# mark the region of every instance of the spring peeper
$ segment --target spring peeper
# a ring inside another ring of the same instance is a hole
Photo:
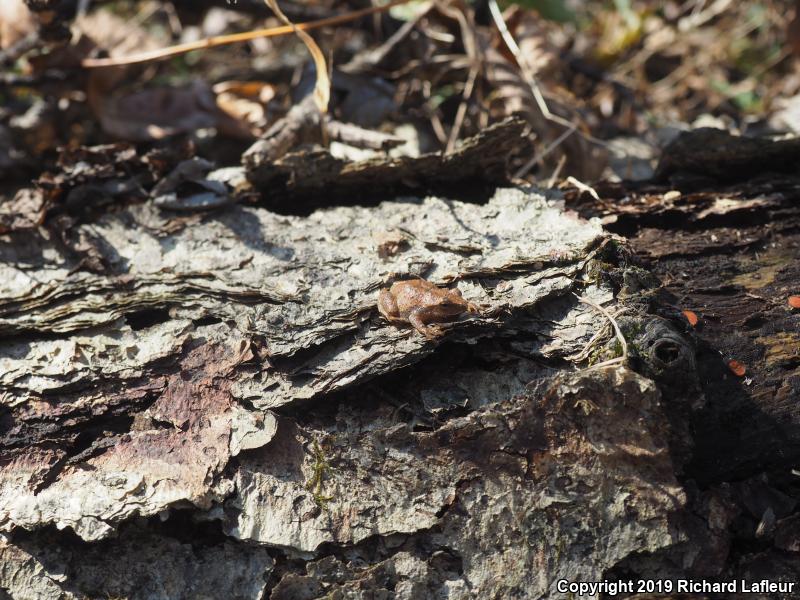
[[[380,292],[378,303],[379,312],[391,323],[409,323],[419,332],[431,340],[442,333],[442,329],[436,326],[435,323],[451,322],[457,320],[464,312],[479,313],[478,307],[463,299],[460,290],[440,288],[428,281],[419,279],[396,282]]]

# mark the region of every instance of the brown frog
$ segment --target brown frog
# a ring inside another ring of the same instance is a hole
[[[378,303],[379,312],[391,323],[409,323],[418,331],[431,340],[442,333],[442,329],[432,324],[456,321],[464,312],[479,313],[478,308],[463,298],[458,288],[450,289],[440,288],[428,281],[419,279],[396,282],[380,292]]]

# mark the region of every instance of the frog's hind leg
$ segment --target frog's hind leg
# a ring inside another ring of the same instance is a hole
[[[378,309],[380,313],[385,319],[391,323],[400,324],[407,324],[407,321],[399,316],[399,311],[394,296],[387,290],[385,289],[380,292],[378,302]]]

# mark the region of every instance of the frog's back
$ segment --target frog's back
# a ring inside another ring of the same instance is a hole
[[[425,280],[419,279],[417,280],[406,280],[393,283],[391,287],[391,292],[397,302],[398,310],[406,317],[415,308],[439,304],[442,294],[441,290],[431,283]]]

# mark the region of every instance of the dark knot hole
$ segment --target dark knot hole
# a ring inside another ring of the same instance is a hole
[[[681,355],[681,350],[678,344],[673,341],[663,340],[656,343],[653,348],[653,356],[665,365],[670,365],[677,361]]]

